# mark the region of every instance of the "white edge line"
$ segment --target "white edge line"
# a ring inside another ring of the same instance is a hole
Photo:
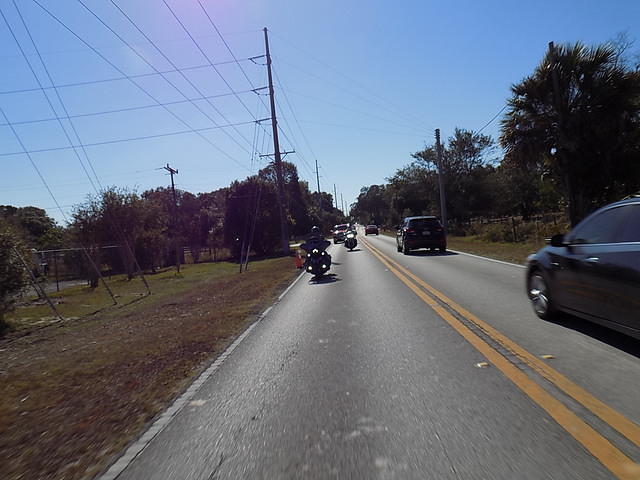
[[[135,442],[128,447],[116,462],[112,464],[106,472],[100,476],[98,480],[115,480],[131,463],[170,422],[193,397],[206,381],[218,370],[225,360],[261,321],[265,318],[272,309],[292,288],[307,272],[302,271],[277,299],[273,304],[263,311],[227,349],[216,358],[208,368],[195,378],[189,387],[143,432]]]
[[[447,249],[447,250],[455,253],[464,255],[477,258],[482,259],[496,263],[522,268],[526,268],[526,266],[509,262],[502,261],[494,259],[465,252],[449,249]]]
[[[451,249],[447,248],[447,251],[453,252],[457,254],[460,254],[485,260],[496,263],[522,268],[526,268],[526,266],[509,262],[499,260],[477,255]]]

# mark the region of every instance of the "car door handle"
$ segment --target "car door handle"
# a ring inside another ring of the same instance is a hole
[[[584,259],[584,262],[590,264],[596,264],[599,262],[599,258],[597,257],[588,257]]]

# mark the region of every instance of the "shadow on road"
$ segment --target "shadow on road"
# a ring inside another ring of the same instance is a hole
[[[346,250],[349,252],[354,252],[361,251],[361,249],[359,248],[355,248],[352,250]]]
[[[567,328],[569,328],[593,338],[636,357],[640,359],[640,341],[624,334],[597,324],[573,316],[565,313],[561,313],[556,320],[552,320],[551,322]]]
[[[342,280],[338,278],[336,274],[328,274],[320,277],[313,277],[309,280],[309,284],[323,284],[334,283]]]

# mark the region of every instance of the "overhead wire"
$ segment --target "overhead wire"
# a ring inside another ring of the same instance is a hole
[[[189,134],[199,134],[203,132],[229,127],[233,125],[220,125],[212,127],[192,128],[187,130],[170,132],[158,134],[153,134],[141,136],[95,142],[85,143],[81,144],[86,147],[90,147],[145,140],[150,139]],[[0,157],[5,156],[10,156],[21,155],[25,153],[39,153],[68,150],[75,148],[80,148],[80,145],[74,145],[61,147],[52,147],[37,149],[32,149],[27,151],[7,152],[0,153]],[[246,125],[256,123],[253,121],[246,121],[233,124],[235,126]],[[249,170],[249,168],[241,164],[240,164],[244,169]]]
[[[155,72],[151,72],[126,76],[122,76],[103,79],[90,80],[63,84],[57,84],[56,87],[60,89],[97,84],[127,80],[130,78],[140,78],[151,77],[163,74],[176,73],[180,70],[183,71],[188,71],[211,68],[211,64],[205,64],[193,66],[183,67],[179,69],[171,69]],[[0,95],[15,94],[21,93],[36,92],[40,91],[40,88],[26,88],[24,89],[20,89],[0,91]],[[221,65],[236,63],[238,60],[219,62],[215,64],[216,66]],[[52,86],[49,87],[45,86],[44,89],[50,89],[55,88]],[[249,59],[242,59],[241,61],[247,60]],[[232,95],[232,93],[228,93],[227,95]],[[240,93],[248,93],[246,92],[237,92]],[[198,97],[193,100],[199,99]]]
[[[107,58],[94,47],[86,41],[69,27],[53,13],[41,4],[39,0],[31,0],[66,30],[79,40],[103,60],[122,75],[124,76],[139,89],[177,120],[184,125],[223,155],[244,169],[248,169],[248,167],[240,162],[235,158],[223,150],[200,132],[196,131],[190,124],[161,103],[160,101],[137,82],[131,78],[120,68]]]
[[[196,84],[183,72],[178,69],[176,65],[157,45],[136,23],[114,0],[110,0],[112,4],[127,20],[155,49],[172,67],[176,69],[183,79],[200,95],[204,98],[205,96]],[[109,26],[104,21],[85,5],[82,0],[77,1],[82,5],[110,31],[119,39],[124,43],[128,45],[127,41]],[[230,123],[224,114],[208,99],[206,101],[225,122]],[[196,104],[192,102],[193,105],[215,125],[218,123]],[[133,52],[153,69],[157,69],[131,46]],[[245,147],[240,145],[234,137],[229,132],[224,131],[232,140],[246,152],[250,153]],[[250,146],[250,142],[240,131],[233,127],[234,131]],[[163,79],[181,93],[180,89],[164,75],[161,75]]]
[[[44,96],[66,138],[69,144],[73,145],[74,143],[66,129],[51,100],[43,88],[43,85],[35,71],[29,59],[17,38],[14,31],[3,12],[0,11],[4,21],[30,70],[41,89]],[[53,80],[36,44],[18,6],[14,0],[12,0],[13,5],[32,44],[49,81],[53,84]],[[57,98],[76,138],[76,141],[81,145],[82,143],[73,123],[69,118],[67,110],[57,89],[53,89]],[[73,151],[82,167],[94,190],[98,191],[76,147],[74,147]],[[89,166],[93,174],[96,181],[100,184],[97,175],[84,147],[80,146],[85,156],[85,160]]]
[[[327,78],[308,71],[305,69],[285,60],[282,60],[279,56],[278,58],[280,63],[287,65],[309,76],[317,79],[327,84],[331,85],[335,87],[346,94],[358,98],[363,101],[370,104],[380,108],[381,107],[393,114],[398,115],[397,113],[392,111],[387,107],[385,107],[360,94],[346,88]],[[405,117],[405,119],[413,122],[414,120],[409,119]],[[425,127],[425,131],[430,129],[426,128]]]
[[[247,81],[251,87],[253,91],[255,91],[263,106],[268,110],[267,106],[262,98],[258,93],[256,88],[254,84],[240,63],[235,54],[226,40],[220,31],[212,18],[202,3],[201,0],[197,0],[200,7],[210,24],[225,46],[237,65],[244,77]]]
[[[334,66],[320,59],[313,54],[307,51],[277,32],[274,33],[276,35],[294,48],[313,60],[338,74],[347,80],[358,86],[362,90],[367,90],[373,97],[377,98],[381,101],[386,103],[391,106],[396,110],[393,114],[397,115],[399,114],[405,118],[418,123],[424,126],[425,130],[434,129],[434,127],[424,122],[425,121],[399,107],[389,100],[374,92],[370,88],[342,72]],[[377,104],[390,111],[388,106]]]
[[[165,5],[172,15],[176,21],[182,28],[203,56],[212,66],[214,70],[229,89],[235,96],[240,103],[245,109],[249,114],[253,116],[253,113],[229,83],[226,79],[214,65],[214,62],[210,58],[208,54],[204,51],[198,42],[180,19],[175,12],[167,2],[166,0],[162,0]],[[253,117],[257,122],[257,118]]]
[[[27,151],[25,144],[13,125],[11,123],[0,105],[0,112],[9,126],[21,147],[27,155],[30,162],[52,199],[57,208],[64,220],[68,223],[68,217],[54,194],[47,181],[30,154]],[[99,269],[89,254],[86,248],[83,246],[81,247],[87,258],[113,300],[114,304],[117,304],[114,294],[102,275]]]
[[[203,99],[202,96],[185,100],[179,100],[166,102],[162,102],[159,104],[154,104],[129,107],[125,107],[117,109],[69,115],[68,118],[79,118],[106,115],[116,113],[121,113],[131,111],[142,110],[156,108],[163,106],[177,105],[199,100]],[[11,122],[15,125],[26,125],[54,121],[57,119],[55,118],[46,118]],[[218,98],[233,95],[230,93],[224,93],[226,94],[211,95],[203,98]],[[252,121],[250,122],[241,122],[240,124],[255,123]],[[53,88],[57,87],[44,87],[44,90]],[[242,93],[252,92],[251,90],[247,90]],[[221,125],[221,127],[227,127],[231,125]],[[0,123],[0,127],[6,124]],[[237,123],[233,125],[239,125]]]
[[[369,112],[352,108],[333,102],[320,98],[298,92],[289,89],[289,93],[297,95],[306,98],[338,108],[360,114],[398,126],[407,129],[414,130],[417,132],[425,132],[418,127],[404,124],[392,120]]]
[[[494,121],[508,106],[509,105],[504,105],[488,122],[479,129],[476,133],[480,133]]]
[[[100,189],[99,191],[93,182],[89,173],[86,169],[76,148],[72,149],[82,166],[91,185],[98,195],[104,191],[102,184],[76,128],[73,121],[69,118],[69,114],[62,98],[57,88],[53,88],[62,109],[71,128]],[[122,228],[118,219],[108,216],[109,221],[121,238],[127,253],[135,266],[147,290],[147,294],[151,294],[151,290],[140,265]],[[47,76],[51,84],[54,84],[53,79],[27,24],[15,0],[12,0],[14,6],[26,31]],[[43,88],[42,93],[46,98],[64,133],[70,145],[73,145],[73,141],[68,134],[56,110],[50,100]],[[42,86],[41,82],[32,67],[24,51],[21,47],[15,36],[13,36],[39,85]],[[9,29],[11,29],[10,25],[3,15]],[[112,294],[114,303],[118,303],[115,299]],[[101,276],[99,269],[97,274]]]

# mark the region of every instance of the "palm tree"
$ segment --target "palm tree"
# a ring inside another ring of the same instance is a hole
[[[640,187],[640,72],[627,69],[615,47],[611,43],[589,48],[580,43],[553,48],[552,44],[542,61],[531,75],[511,88],[513,96],[508,101],[508,110],[503,120],[500,141],[509,160],[523,168],[534,166],[550,173],[562,187],[565,198],[568,203],[570,220],[573,226],[591,210]]]

